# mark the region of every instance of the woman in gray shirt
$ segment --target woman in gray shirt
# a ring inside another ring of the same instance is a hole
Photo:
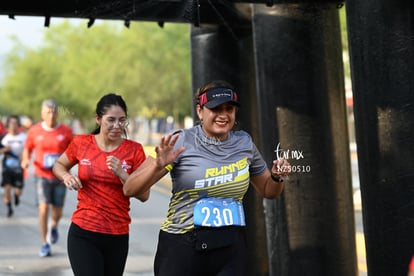
[[[154,267],[156,276],[173,275],[230,275],[246,275],[247,249],[245,233],[245,221],[243,207],[243,198],[251,182],[259,194],[266,198],[277,198],[285,187],[283,180],[287,175],[289,163],[283,159],[274,161],[270,171],[248,133],[232,130],[236,120],[236,112],[239,105],[238,96],[231,85],[223,81],[213,81],[198,89],[196,96],[196,108],[200,124],[188,129],[181,129],[162,138],[154,153],[129,177],[124,185],[124,193],[127,197],[139,194],[148,189],[169,172],[173,181],[172,194],[166,219],[161,227]]]

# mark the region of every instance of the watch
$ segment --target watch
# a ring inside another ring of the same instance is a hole
[[[273,181],[281,183],[279,182],[283,182],[283,178],[279,177],[275,177],[271,172],[271,177]]]

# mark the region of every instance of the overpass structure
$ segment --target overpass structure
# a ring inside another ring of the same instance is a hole
[[[213,79],[225,79],[237,87],[241,97],[240,126],[251,133],[268,163],[274,158],[276,148],[288,151],[301,151],[301,157],[290,160],[296,171],[291,177],[280,200],[263,200],[250,191],[246,199],[246,216],[251,254],[250,275],[325,275],[348,276],[357,274],[350,160],[347,124],[341,38],[339,25],[338,8],[346,8],[354,102],[355,125],[368,271],[368,275],[406,275],[409,260],[414,252],[414,169],[414,18],[414,2],[410,0],[346,0],[278,0],[248,1],[212,0],[160,0],[3,0],[0,4],[0,13],[8,16],[27,15],[44,17],[47,27],[51,17],[87,18],[91,27],[95,19],[122,20],[127,25],[131,21],[173,22],[191,24],[192,83],[194,88]]]

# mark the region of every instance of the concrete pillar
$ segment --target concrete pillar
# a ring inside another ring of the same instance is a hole
[[[346,7],[354,103],[355,126],[359,169],[368,274],[377,276],[400,275],[407,275],[409,261],[414,252],[414,104],[414,1],[374,0],[347,0]]]
[[[262,150],[268,162],[277,157],[275,150],[279,149],[279,156],[287,158],[293,166],[294,171],[286,185],[283,195],[279,200],[265,200],[270,267],[270,275],[285,276],[285,275],[346,276],[357,274],[354,221],[349,146],[346,112],[341,42],[337,4],[279,4],[272,7],[261,5],[253,5],[253,31],[256,68],[257,98],[259,110],[259,128]]]

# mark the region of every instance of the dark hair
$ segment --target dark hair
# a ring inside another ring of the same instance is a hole
[[[223,80],[214,80],[210,82],[209,82],[198,88],[195,94],[194,101],[195,105],[199,104],[199,96],[211,89],[220,87],[227,88],[234,90],[234,87],[230,84],[227,82]]]
[[[10,120],[12,119],[16,119],[18,123],[18,127],[20,127],[21,123],[20,125],[20,117],[16,115],[11,115],[7,117],[5,127],[8,128],[9,126]]]
[[[127,107],[125,102],[121,96],[114,93],[110,93],[105,95],[98,101],[98,102],[96,106],[96,115],[100,118],[102,118],[110,107],[115,105],[121,107],[127,116],[128,116],[127,111]],[[94,131],[93,130],[92,134],[98,134],[100,131],[100,126],[98,125]],[[126,137],[126,131],[124,128],[124,134]]]

